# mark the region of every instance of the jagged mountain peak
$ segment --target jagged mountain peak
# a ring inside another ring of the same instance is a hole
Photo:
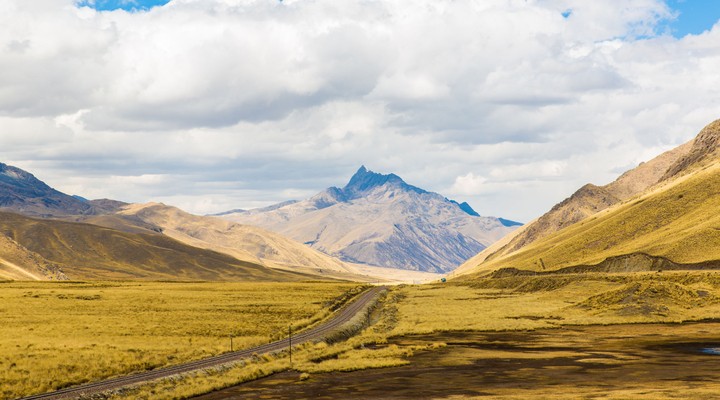
[[[427,191],[408,184],[399,175],[375,173],[362,165],[343,188],[331,187],[306,200],[281,207],[269,208],[242,213],[224,214],[223,218],[244,224],[259,226],[288,236],[315,249],[349,262],[428,272],[447,272],[515,228],[513,221],[502,221],[494,217],[481,217],[466,203],[460,204],[437,193]]]
[[[421,194],[428,193],[424,190],[408,184],[396,174],[383,174],[374,172],[367,169],[363,164],[351,178],[347,185],[341,190],[346,198],[353,198],[358,197],[367,192],[376,188],[388,185],[396,186],[404,190],[415,192]]]

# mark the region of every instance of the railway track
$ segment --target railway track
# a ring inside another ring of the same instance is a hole
[[[280,351],[288,348],[290,340],[284,339],[255,347],[228,353],[178,365],[109,379],[67,388],[56,391],[24,397],[19,400],[29,400],[44,399],[59,400],[74,399],[81,396],[87,396],[168,377],[180,374],[216,367],[248,358],[255,354],[263,354]],[[387,288],[379,285],[370,289],[361,294],[349,304],[337,311],[335,315],[323,323],[305,331],[300,332],[292,336],[292,347],[314,340],[322,340],[339,327],[349,321],[371,301]]]

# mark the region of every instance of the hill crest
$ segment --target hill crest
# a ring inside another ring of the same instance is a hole
[[[612,206],[620,203],[695,169],[700,165],[718,155],[718,146],[720,142],[720,119],[709,124],[692,140],[671,150],[665,152],[649,161],[642,163],[635,168],[625,172],[614,181],[604,186],[598,186],[590,184],[585,185],[568,198],[557,204],[520,233],[506,245],[487,258],[491,259],[503,256],[519,250],[535,241],[540,240]]]
[[[720,195],[720,154],[719,150],[720,122],[716,121],[709,125],[693,140],[627,172],[612,183],[603,187],[586,185],[570,198],[560,203],[534,223],[527,226],[509,244],[490,255],[475,258],[460,268],[464,272],[490,271],[500,268],[512,268],[534,271],[574,268],[606,268],[609,264],[615,268],[621,263],[635,263],[637,253],[674,265],[702,265],[705,269],[708,263],[720,263],[720,254],[715,250],[720,244],[720,226],[717,219]],[[585,207],[602,198],[607,200],[604,207],[574,221],[557,211],[568,211],[568,203],[576,208]],[[536,235],[533,241],[522,241],[529,231],[540,226],[538,222],[547,221],[554,217],[567,224],[553,231],[545,231],[543,236]],[[643,177],[644,183],[632,189],[627,182],[637,182],[636,176]],[[609,197],[626,191],[620,199]],[[646,187],[641,192],[637,193],[637,187]]]

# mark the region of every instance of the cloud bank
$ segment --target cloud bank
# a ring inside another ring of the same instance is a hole
[[[177,0],[144,12],[98,11],[70,0],[7,0],[0,4],[0,161],[24,167],[60,190],[89,197],[108,197],[131,201],[161,200],[198,213],[259,206],[308,195],[330,185],[342,185],[361,164],[383,173],[395,172],[414,185],[468,202],[482,214],[530,220],[586,182],[605,184],[625,169],[692,138],[703,125],[720,116],[720,27],[678,39],[666,34],[662,27],[678,15],[661,0],[639,0],[596,2],[561,0],[428,1],[352,0],[341,2],[326,0]]]

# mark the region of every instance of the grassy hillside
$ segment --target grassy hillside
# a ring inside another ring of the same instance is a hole
[[[515,253],[487,261],[478,268],[477,272],[490,271],[505,267],[529,270],[555,270],[569,266],[597,264],[610,257],[638,253],[664,257],[676,263],[691,264],[720,260],[720,170],[720,163],[716,163],[657,188],[651,192],[599,213],[528,246]]]
[[[116,279],[215,280],[257,281],[261,280],[286,281],[308,279],[308,275],[272,270],[257,264],[238,260],[225,254],[193,247],[164,236],[155,234],[133,234],[88,224],[34,219],[12,213],[0,213],[0,233],[30,251],[39,254],[43,259],[62,265],[62,271],[69,279]]]
[[[216,251],[243,260],[273,268],[316,275],[322,277],[359,281],[371,281],[377,279],[362,275],[352,267],[339,260],[278,234],[256,227],[238,224],[215,217],[196,216],[183,211],[178,208],[155,203],[135,204],[124,207],[114,218],[155,227],[165,235],[191,246]],[[96,223],[94,219],[87,222]]]
[[[641,193],[659,182],[667,170],[673,166],[693,149],[694,140],[662,154],[647,162],[641,164],[637,167],[626,172],[610,184],[603,186],[588,184],[577,190],[573,195],[559,203],[546,213],[534,221],[527,224],[522,231],[507,244],[497,251],[490,258],[509,254],[601,211]]]

